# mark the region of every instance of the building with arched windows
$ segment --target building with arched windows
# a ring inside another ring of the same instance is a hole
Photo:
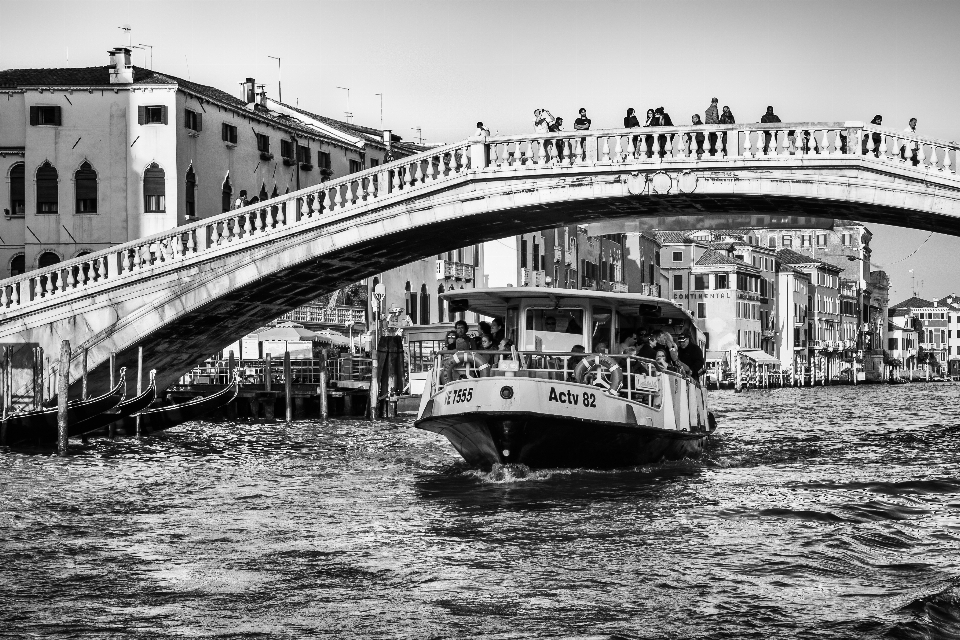
[[[38,267],[41,254],[53,254],[64,260],[161,231],[229,209],[243,190],[249,196],[286,193],[382,163],[389,152],[398,158],[423,149],[381,131],[334,120],[272,100],[248,77],[239,96],[157,71],[131,66],[129,48],[110,50],[110,64],[104,67],[0,70],[0,257],[0,279]]]

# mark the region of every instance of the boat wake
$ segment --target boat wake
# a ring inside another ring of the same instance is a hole
[[[898,623],[886,633],[885,637],[901,639],[960,638],[960,580],[955,580],[945,585],[939,585],[938,589],[917,597],[899,609],[898,613],[911,616],[910,620]]]

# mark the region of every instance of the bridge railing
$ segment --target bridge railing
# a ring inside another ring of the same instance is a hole
[[[434,149],[249,206],[224,213],[108,249],[0,281],[0,315],[70,297],[80,289],[86,296],[130,280],[171,271],[185,261],[196,262],[221,253],[228,253],[311,226],[336,221],[371,202],[402,197],[414,191],[463,179],[466,175],[533,170],[561,171],[565,168],[622,165],[640,168],[663,165],[710,166],[710,162],[731,164],[851,159],[910,168],[952,180],[958,180],[957,144],[855,122],[713,125],[597,130],[470,139]]]

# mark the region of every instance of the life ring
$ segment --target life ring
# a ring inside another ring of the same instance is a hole
[[[489,374],[490,365],[483,357],[472,351],[459,351],[448,357],[444,362],[441,378],[441,384],[446,384],[460,378],[455,372],[457,368],[463,365],[472,365],[467,370],[469,376],[474,378],[485,377]]]
[[[605,388],[611,393],[615,393],[619,391],[622,385],[623,377],[622,369],[614,360],[604,355],[585,356],[577,365],[574,371],[574,377],[577,382]]]

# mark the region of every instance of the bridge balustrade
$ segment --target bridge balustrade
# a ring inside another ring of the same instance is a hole
[[[753,167],[769,163],[794,164],[851,161],[909,168],[922,174],[958,182],[957,143],[927,138],[857,122],[714,125],[601,130],[495,137],[478,137],[428,151],[246,207],[200,220],[171,230],[0,281],[0,314],[27,310],[61,299],[87,296],[147,277],[158,277],[188,265],[246,249],[263,241],[272,241],[319,225],[340,223],[362,206],[399,202],[417,190],[497,173],[510,174],[526,171],[561,171],[578,167],[662,167],[691,168],[716,166]]]

